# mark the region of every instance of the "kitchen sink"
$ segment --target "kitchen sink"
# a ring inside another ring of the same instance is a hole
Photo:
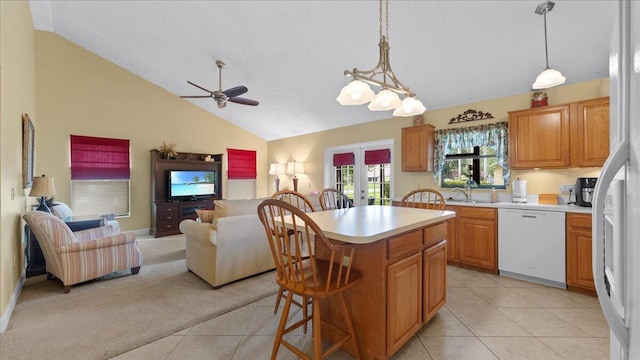
[[[448,198],[450,199],[446,199],[446,203],[469,203],[488,204],[493,202],[490,200],[475,200],[469,201],[462,199],[456,199]]]

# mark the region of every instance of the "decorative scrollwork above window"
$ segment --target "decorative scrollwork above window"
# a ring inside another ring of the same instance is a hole
[[[450,119],[449,124],[459,123],[464,122],[479,120],[493,119],[494,118],[491,113],[479,111],[473,109],[469,109],[463,113],[458,115],[455,117]]]

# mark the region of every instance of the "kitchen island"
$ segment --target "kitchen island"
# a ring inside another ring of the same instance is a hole
[[[387,206],[367,206],[308,213],[309,217],[316,222],[329,239],[355,244],[356,248],[352,267],[362,274],[361,281],[344,295],[351,312],[362,359],[388,359],[395,353],[425,324],[429,321],[446,302],[446,252],[447,220],[455,216],[455,212]],[[323,318],[340,328],[345,329],[337,303],[330,299],[322,304],[321,309]],[[328,328],[322,327],[323,338],[334,341],[340,336]],[[326,259],[328,251],[318,243],[316,256]],[[348,346],[344,349],[353,355],[354,349]]]

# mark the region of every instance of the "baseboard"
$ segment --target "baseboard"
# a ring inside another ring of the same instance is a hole
[[[144,228],[146,229],[142,229],[130,230],[132,231],[138,236],[149,235],[150,233],[150,228]]]
[[[14,289],[9,305],[5,311],[0,318],[0,333],[4,333],[7,328],[12,314],[14,310],[25,282],[26,278],[26,271],[24,268],[19,280]]]

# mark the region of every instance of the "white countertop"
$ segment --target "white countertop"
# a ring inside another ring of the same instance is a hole
[[[306,213],[322,230],[328,238],[355,244],[367,244],[415,229],[421,228],[454,217],[456,212],[435,210],[420,209],[391,206],[370,205],[350,208]],[[291,219],[284,218],[287,225],[291,224]]]
[[[461,201],[451,201],[447,200],[446,205],[459,206],[488,207],[491,208],[503,208],[527,210],[553,211],[558,212],[564,212],[583,213],[592,214],[592,207],[583,207],[572,204],[568,205],[554,205],[534,203],[524,203],[502,202],[491,203],[481,202],[472,203]]]

